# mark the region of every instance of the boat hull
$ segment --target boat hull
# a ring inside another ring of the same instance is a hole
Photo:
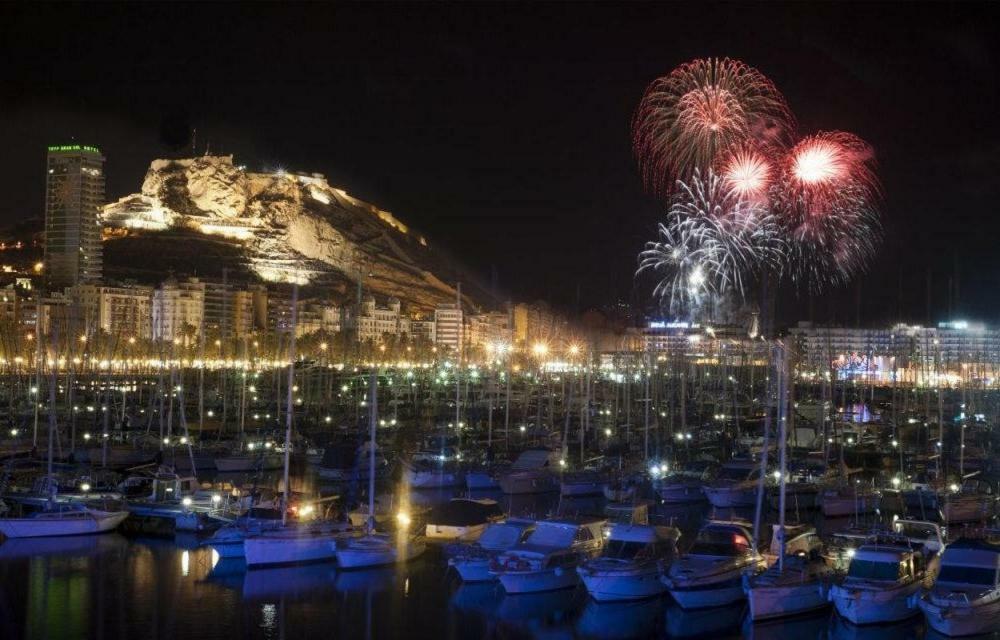
[[[426,550],[424,542],[408,541],[404,542],[402,547],[392,544],[367,546],[353,545],[350,541],[346,546],[336,550],[336,560],[339,568],[346,570],[360,569],[390,565],[400,562],[406,562],[416,558]]]
[[[751,620],[759,621],[797,615],[826,608],[829,606],[827,594],[819,581],[809,581],[798,585],[786,585],[771,587],[747,586],[746,592]]]
[[[275,566],[314,563],[333,560],[335,556],[335,539],[331,536],[316,535],[312,536],[279,535],[275,536],[262,535],[247,538],[244,542],[244,552],[248,567]]]
[[[496,576],[490,573],[490,561],[487,559],[453,559],[449,563],[455,570],[463,582],[487,582],[496,580]]]
[[[510,594],[533,593],[566,589],[575,587],[579,579],[574,567],[560,567],[558,568],[524,572],[504,572],[499,574],[498,578],[505,591]]]
[[[993,632],[1000,628],[1000,595],[989,603],[975,604],[957,603],[953,605],[937,605],[924,599],[919,601],[919,607],[923,611],[927,624],[940,634],[952,637],[986,634]]]
[[[666,586],[659,580],[659,571],[654,569],[646,571],[626,574],[607,572],[580,573],[580,577],[591,598],[599,602],[618,602],[644,599],[661,595],[667,591]]]
[[[689,588],[667,584],[667,589],[673,599],[684,609],[698,609],[725,606],[744,600],[745,595],[739,575],[717,582]]]
[[[918,614],[919,610],[910,606],[908,599],[922,588],[918,581],[900,588],[882,591],[855,589],[838,585],[832,587],[829,597],[841,617],[855,625],[865,625],[901,621]]]
[[[125,510],[121,512],[110,512],[96,517],[82,518],[12,518],[0,519],[0,532],[4,537],[12,539],[85,535],[103,533],[111,531],[118,527],[129,515]]]

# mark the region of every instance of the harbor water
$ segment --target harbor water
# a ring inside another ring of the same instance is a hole
[[[342,572],[333,563],[247,570],[242,560],[222,559],[193,534],[145,538],[114,533],[98,536],[12,540],[0,543],[0,637],[11,640],[70,639],[129,640],[137,638],[198,640],[223,637],[281,639],[322,638],[754,638],[799,640],[827,638],[844,639],[928,639],[921,616],[891,626],[853,627],[829,612],[765,624],[749,624],[744,605],[684,612],[667,597],[622,604],[593,602],[582,588],[527,595],[507,595],[497,583],[461,584],[437,549],[409,563],[381,569]],[[515,515],[584,512],[600,509],[602,499],[579,498],[575,504],[546,493],[540,496],[521,496],[517,503],[496,494],[504,508]],[[657,504],[653,517],[676,524],[683,532],[681,547],[710,514],[706,506],[667,509]],[[429,502],[446,500],[453,494],[438,492],[416,497]]]

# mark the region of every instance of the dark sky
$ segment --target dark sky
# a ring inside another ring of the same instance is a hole
[[[164,125],[188,122],[197,129],[198,150],[233,153],[246,165],[324,172],[332,183],[392,211],[486,275],[494,265],[501,285],[518,298],[544,297],[572,309],[579,288],[584,306],[648,296],[648,287],[633,291],[635,254],[652,235],[664,207],[643,193],[630,150],[629,121],[647,83],[689,59],[713,55],[738,57],[768,75],[785,94],[804,131],[842,129],[858,134],[875,146],[885,191],[886,244],[874,268],[856,285],[812,301],[785,295],[780,314],[785,318],[830,317],[846,322],[925,318],[927,277],[932,276],[932,319],[949,315],[949,279],[958,283],[954,314],[1000,321],[997,197],[1000,186],[998,99],[1000,5],[953,4],[699,4],[469,4],[261,5],[3,5],[0,9],[0,172],[3,182],[0,223],[41,214],[45,145],[72,139],[101,146],[107,157],[109,198],[136,191],[150,159],[172,153],[164,143]]]

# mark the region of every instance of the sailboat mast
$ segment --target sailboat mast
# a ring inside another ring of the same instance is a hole
[[[780,548],[778,560],[779,571],[783,571],[785,550],[786,486],[787,460],[787,418],[789,411],[787,393],[790,375],[788,353],[786,345],[779,346],[781,357],[778,373],[778,410],[779,432],[779,534]]]
[[[377,387],[378,370],[374,363],[369,378],[370,411],[369,418],[369,434],[370,438],[369,453],[368,511],[367,534],[373,534],[375,518],[375,459],[377,414],[378,408]]]
[[[293,413],[293,389],[296,353],[297,308],[298,298],[298,285],[294,283],[291,305],[291,321],[289,351],[290,359],[288,373],[286,410],[286,424],[283,479],[284,483],[282,503],[282,525],[286,524],[287,518],[287,511],[290,494],[289,474]]]

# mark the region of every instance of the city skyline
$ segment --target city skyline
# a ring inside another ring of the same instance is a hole
[[[10,8],[11,24],[44,21],[65,46],[88,34],[89,52],[71,67],[58,67],[42,88],[20,75],[8,85],[3,132],[17,164],[3,167],[14,187],[0,218],[11,223],[40,210],[42,185],[27,180],[37,148],[71,138],[106,149],[109,200],[131,192],[151,158],[181,154],[181,148],[234,154],[253,168],[322,171],[335,184],[403,216],[488,278],[495,267],[500,285],[526,299],[544,298],[571,312],[619,299],[645,305],[652,284],[633,280],[635,248],[650,236],[664,209],[643,193],[629,147],[627,122],[647,83],[694,56],[727,52],[762,70],[783,88],[805,127],[854,130],[874,146],[887,197],[884,215],[886,241],[870,271],[821,299],[783,295],[778,311],[787,324],[804,315],[841,321],[927,321],[927,290],[931,291],[931,322],[959,314],[990,320],[999,316],[988,292],[994,287],[988,239],[993,195],[991,137],[972,130],[996,127],[989,113],[997,88],[972,79],[989,77],[993,44],[990,8],[970,5],[908,8],[864,4],[844,14],[830,5],[800,14],[787,5],[761,12],[746,4],[738,17],[758,30],[736,29],[733,14],[721,19],[721,32],[687,36],[678,25],[694,25],[716,10],[674,7],[668,39],[652,38],[664,18],[633,6],[603,27],[618,12],[597,6],[574,12],[549,6],[506,18],[504,33],[522,35],[515,50],[504,34],[494,45],[468,37],[488,27],[489,8],[421,7],[378,19],[399,43],[372,58],[352,54],[347,62],[324,67],[322,83],[307,83],[309,65],[323,58],[323,47],[307,38],[296,56],[254,50],[249,43],[278,35],[294,25],[313,35],[322,27],[300,23],[296,8],[275,12],[267,27],[235,17],[230,34],[208,36],[198,26],[183,35],[200,41],[197,73],[175,91],[162,91],[181,75],[168,44],[149,48],[137,64],[110,68],[89,57],[107,46],[99,35],[119,18],[111,10],[71,8],[55,19],[43,9]],[[169,33],[175,17],[164,7],[152,7],[119,35],[125,47]],[[231,60],[225,51],[244,57],[244,64],[290,80],[245,105],[256,86],[250,75],[222,74]],[[350,48],[350,27],[365,24],[373,14],[357,6],[331,9],[329,27]],[[450,21],[456,28],[431,41],[403,25]],[[542,37],[547,25],[563,20],[572,27],[561,50]],[[283,115],[310,112],[315,91],[332,106],[306,124]],[[941,225],[955,241],[944,248],[916,229]],[[582,257],[564,261],[552,240],[558,238]],[[136,113],[122,109],[126,92],[145,106]],[[362,89],[348,104],[335,96],[352,85]],[[552,91],[554,77],[574,89],[568,97]],[[5,45],[15,52],[28,44],[13,32]],[[86,115],[70,97],[72,89],[88,101]],[[446,111],[430,99],[435,93],[452,98]],[[879,40],[891,37],[893,47],[852,45]],[[500,234],[509,240],[501,247],[489,241]],[[508,60],[499,56],[500,49],[518,52]],[[63,28],[78,18],[84,29]],[[205,23],[211,23],[215,9],[206,8]],[[770,44],[756,45],[751,30]],[[498,79],[492,89],[478,77]],[[462,73],[436,73],[444,65]],[[457,180],[441,180],[452,169]]]

